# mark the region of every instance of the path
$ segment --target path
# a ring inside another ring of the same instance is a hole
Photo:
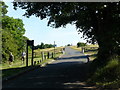
[[[84,81],[86,80],[87,74],[87,69],[84,63],[86,63],[87,59],[86,58],[83,54],[78,51],[72,49],[68,47],[66,47],[65,50],[65,55],[62,56],[62,57],[48,65],[44,67],[41,67],[33,71],[31,71],[18,77],[13,80],[11,80],[5,83],[3,83],[3,88],[73,88],[88,89],[92,88],[92,90],[93,90],[94,87],[93,87],[86,85]]]

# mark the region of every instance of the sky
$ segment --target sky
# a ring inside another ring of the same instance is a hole
[[[33,16],[32,16],[29,18],[28,18],[24,16],[21,15],[23,15],[25,11],[19,8],[16,10],[13,9],[13,4],[11,2],[13,1],[11,0],[8,1],[6,0],[5,3],[8,7],[7,11],[8,9],[8,11],[7,15],[14,18],[19,18],[23,20],[24,26],[24,27],[26,31],[24,36],[28,37],[30,40],[34,40],[34,45],[42,44],[40,43],[42,42],[46,44],[54,44],[54,40],[58,47],[60,46],[64,46],[68,44],[76,45],[78,41],[79,42],[87,42],[83,39],[81,39],[82,34],[78,34],[77,30],[76,29],[75,25],[70,25],[69,23],[66,27],[66,28],[61,27],[56,29],[51,27],[48,27],[47,24],[47,19],[41,20],[37,17]]]

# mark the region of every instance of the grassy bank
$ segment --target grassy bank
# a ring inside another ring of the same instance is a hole
[[[87,82],[89,83],[87,84],[92,84],[98,86],[101,90],[104,89],[113,89],[118,90],[118,87],[120,90],[120,56],[116,57],[112,57],[110,58],[108,63],[107,64],[100,67],[99,67],[97,63],[93,62],[93,60],[98,59],[97,56],[96,57],[98,51],[97,50],[96,48],[95,50],[91,48],[88,47],[97,47],[93,45],[89,45],[85,47],[89,48],[86,50],[85,51],[84,55],[85,54],[90,56],[91,63],[90,64],[89,78]],[[70,47],[76,50],[80,51],[83,49],[79,48],[75,47],[77,46],[72,46]]]
[[[120,57],[114,57],[110,58],[109,62],[107,64],[96,69],[94,70],[96,71],[92,72],[90,79],[89,78],[88,83],[90,83],[91,85],[91,83],[96,85],[100,88],[103,89],[107,88],[108,89],[115,89],[120,88]],[[92,66],[94,66],[92,63],[91,68],[95,68]]]
[[[85,50],[84,54],[89,56],[90,61],[93,61],[97,56],[98,50],[96,49],[100,46],[96,45],[88,45],[84,47],[85,49]],[[81,51],[82,51],[82,47],[79,47],[79,48],[76,46],[72,46],[70,47],[76,50]],[[96,48],[91,48],[94,47]]]

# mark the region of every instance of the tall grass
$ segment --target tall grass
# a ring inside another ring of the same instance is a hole
[[[104,66],[101,67],[97,69],[96,70],[95,72],[89,81],[89,83],[92,82],[90,83],[95,83],[98,87],[107,88],[120,88],[120,61],[119,57],[114,57],[110,58],[109,62]]]

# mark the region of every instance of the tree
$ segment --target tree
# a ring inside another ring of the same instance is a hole
[[[34,47],[34,49],[38,49],[41,48],[39,49],[51,48],[55,46],[51,44],[47,44],[41,43],[41,45],[38,45]]]
[[[77,47],[81,47],[86,46],[86,43],[78,42],[77,45]]]
[[[17,50],[15,49],[19,47],[14,43],[14,39],[10,32],[6,30],[3,30],[2,33],[2,54],[3,60],[8,60],[10,52],[14,53],[12,54],[16,56],[16,55]]]
[[[4,18],[2,18],[2,27],[3,31],[1,32],[5,33],[3,35],[4,40],[3,38],[3,46],[5,46],[5,44],[9,44],[8,45],[9,48],[11,47],[14,48],[14,50],[12,48],[13,51],[12,52],[13,52],[15,56],[19,53],[21,53],[24,48],[25,50],[25,44],[24,46],[25,42],[25,39],[27,39],[23,36],[25,32],[24,26],[23,28],[24,25],[22,21],[23,20],[18,19],[14,19],[14,18],[8,16],[4,16]],[[8,38],[6,38],[6,36],[7,32],[10,37]],[[14,44],[8,43],[8,41],[10,42],[11,40],[10,39],[12,38],[12,43]],[[16,45],[17,45],[17,47],[13,47]],[[11,51],[11,49],[10,49],[7,50]],[[16,51],[14,51],[15,49],[16,49]],[[8,47],[3,47],[6,48]],[[7,41],[5,41],[6,39]]]
[[[22,35],[26,34],[25,33],[24,25],[21,19],[15,19],[12,17],[6,16],[5,14],[7,13],[7,9],[6,9],[7,7],[4,2],[0,2],[2,3],[2,5],[1,7],[3,8],[2,13],[2,21],[1,19],[2,25],[2,30],[1,28],[2,34],[2,60],[4,61],[8,60],[10,52],[12,52],[15,57],[15,58],[21,55],[21,54],[25,49],[26,40],[28,40],[28,38]]]
[[[23,2],[15,2],[14,4],[14,8],[17,9],[17,7],[27,10],[26,11],[24,15],[24,16],[29,17],[33,15],[40,18],[41,19],[48,18],[48,25],[53,27],[56,28],[63,26],[64,28],[68,23],[73,24],[75,24],[77,28],[78,32],[83,32],[83,36],[89,43],[93,43],[96,42],[99,44],[99,48],[98,57],[101,63],[106,62],[111,55],[120,55],[120,33],[120,24],[119,26],[120,20],[120,3],[116,2],[112,2],[106,3],[107,2],[97,3],[76,3],[78,2],[71,3],[67,2],[41,3]]]
[[[67,46],[72,46],[69,44],[67,44]]]
[[[6,8],[8,8],[7,4],[6,6],[4,2],[0,1],[0,12],[1,10],[0,16],[6,16],[4,15],[8,12]]]

